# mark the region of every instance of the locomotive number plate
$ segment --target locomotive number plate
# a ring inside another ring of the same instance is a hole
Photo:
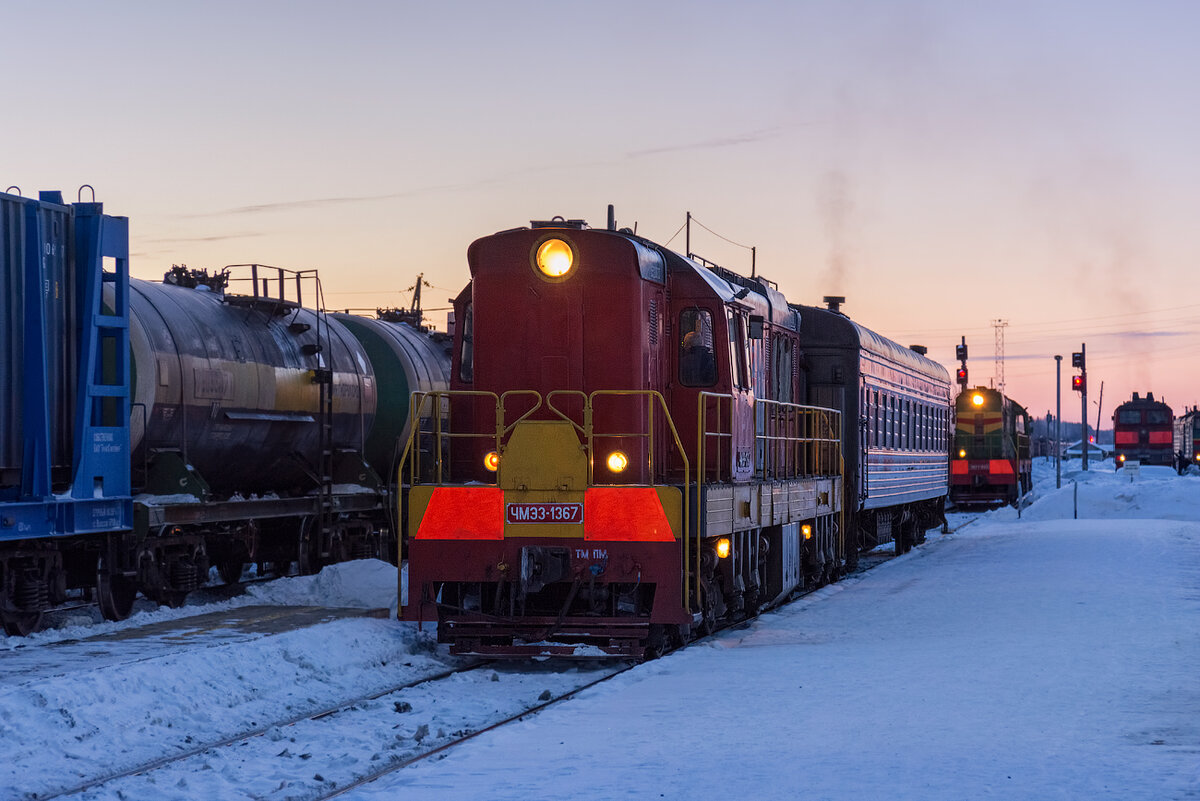
[[[583,523],[583,503],[508,503],[506,507],[506,522],[512,524],[543,523]]]

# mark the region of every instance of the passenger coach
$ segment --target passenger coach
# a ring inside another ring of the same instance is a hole
[[[860,551],[894,540],[899,554],[924,540],[924,531],[944,521],[948,474],[948,443],[951,418],[949,374],[944,367],[926,357],[923,346],[904,347],[861,326],[839,311],[844,297],[826,297],[827,308],[799,307],[805,366],[806,398],[815,405],[829,405],[840,410],[846,423],[844,431],[847,525]]]

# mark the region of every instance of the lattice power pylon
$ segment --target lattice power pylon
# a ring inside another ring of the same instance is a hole
[[[1008,321],[997,319],[991,322],[995,330],[995,366],[994,370],[995,374],[994,379],[996,388],[1002,395],[1005,391],[1004,356],[1004,329],[1008,326]]]

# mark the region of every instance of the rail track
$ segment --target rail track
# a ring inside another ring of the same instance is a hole
[[[637,663],[610,661],[597,663],[555,662],[537,664],[481,660],[418,677],[366,694],[255,726],[241,732],[53,790],[26,794],[29,801],[76,798],[138,797],[174,798],[208,797],[262,799],[279,796],[316,801],[334,798],[414,764],[438,756],[485,733],[529,717],[632,669]],[[852,575],[862,574],[891,558],[891,553],[864,554]],[[796,595],[793,600],[809,595],[811,590]],[[745,626],[745,620],[730,627]],[[973,521],[960,522],[956,529]]]

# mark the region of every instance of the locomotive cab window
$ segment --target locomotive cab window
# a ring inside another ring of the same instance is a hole
[[[468,303],[465,307],[463,318],[460,352],[459,377],[461,381],[469,383],[473,381],[473,323],[472,304]]]
[[[730,361],[733,377],[733,382],[736,387],[744,389],[749,388],[749,383],[747,369],[747,358],[745,318],[731,310],[727,312],[730,354]]]
[[[711,313],[706,309],[688,309],[683,311],[680,317],[679,370],[679,381],[685,386],[712,386],[716,380],[716,366]]]

